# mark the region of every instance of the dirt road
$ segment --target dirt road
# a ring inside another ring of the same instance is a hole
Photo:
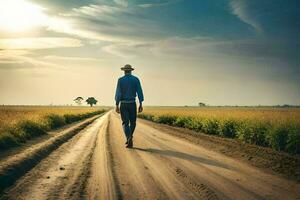
[[[264,173],[253,167],[186,141],[154,128],[139,121],[136,129],[133,149],[124,148],[125,141],[119,117],[115,112],[109,112],[97,120],[49,155],[11,187],[2,198],[7,199],[35,199],[39,200],[46,199],[116,199],[176,199],[180,200],[185,199],[295,199],[300,198],[298,192],[300,188],[299,184]]]

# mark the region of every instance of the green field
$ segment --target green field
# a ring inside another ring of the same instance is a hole
[[[87,118],[104,112],[105,110],[99,107],[84,107],[44,106],[0,106],[0,149],[6,149],[10,147],[19,145],[36,136],[45,134],[49,131],[63,126],[67,124]]]
[[[300,154],[300,108],[283,108],[261,107],[202,107],[204,108],[196,107],[147,107],[143,114],[139,114],[139,117],[156,122],[178,127],[184,127],[195,131],[218,136],[238,139],[247,143],[268,147],[293,154]]]

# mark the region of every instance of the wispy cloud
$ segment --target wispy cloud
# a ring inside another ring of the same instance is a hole
[[[24,63],[24,59],[21,58],[23,58],[27,55],[30,56],[30,53],[26,50],[0,50],[0,65],[3,64],[15,63],[19,64]],[[5,65],[0,66],[2,67]]]
[[[38,68],[41,67],[53,68],[62,69],[65,67],[49,62],[48,62],[38,57],[34,57],[33,54],[29,53],[25,53],[21,52],[22,53],[18,54],[20,52],[16,51],[10,51],[10,50],[2,54],[0,52],[0,64],[12,63],[19,64],[25,64],[23,65],[26,69],[29,66]],[[6,66],[4,65],[0,65],[0,67]],[[26,65],[25,63],[29,64],[31,65]]]
[[[164,2],[156,3],[152,3],[140,4],[137,6],[144,8],[151,8],[156,7],[167,6],[173,4],[175,4],[183,0],[167,0]]]
[[[81,38],[93,40],[97,40],[111,42],[122,42],[131,41],[125,37],[117,36],[114,37],[108,34],[103,34],[99,32],[94,31],[85,29],[83,29],[80,27],[81,25],[74,26],[70,26],[68,25],[63,28],[58,25],[56,25],[49,27],[48,30],[54,31],[58,33],[64,33],[69,35],[76,36]]]
[[[124,7],[127,7],[128,5],[128,1],[126,0],[114,0],[115,3]]]
[[[0,69],[11,70],[27,70],[36,69],[57,70],[62,70],[67,68],[63,65],[53,62],[50,60],[48,60],[41,56],[36,52],[30,51],[33,49],[19,49],[7,49],[5,50],[0,50]]]
[[[110,14],[118,12],[122,11],[121,10],[120,8],[106,5],[99,5],[91,4],[91,5],[79,7],[80,8],[74,8],[72,9],[73,13],[71,13],[68,15],[66,16],[79,16],[80,14],[84,14],[88,16],[96,17],[100,15],[109,13]]]
[[[217,41],[207,37],[195,37],[191,38],[175,37],[169,37],[169,38],[153,41],[143,42],[121,43],[114,43],[103,47],[102,50],[111,54],[125,58],[132,57],[137,57],[146,56],[144,57],[154,56],[162,58],[169,58],[171,57],[177,59],[197,59],[201,57],[201,55],[208,55],[214,53],[218,53],[214,51],[215,46],[224,42],[225,41]]]
[[[73,8],[70,12],[61,14],[61,16],[65,16],[65,21],[69,22],[63,26],[58,25],[58,26],[53,25],[48,29],[58,32],[60,32],[78,36],[83,38],[102,41],[109,42],[134,42],[144,40],[148,38],[155,37],[155,35],[159,35],[160,30],[156,23],[154,23],[151,19],[143,17],[129,9],[125,9],[121,7],[112,6],[108,5],[97,5],[93,4],[89,5],[76,8]]]
[[[102,49],[103,51],[115,56],[117,56],[123,58],[130,58],[141,57],[142,55],[146,56],[148,52],[148,56],[153,54],[152,53],[151,50],[154,46],[154,44],[150,43],[115,43],[104,46]]]
[[[95,66],[99,66],[99,64],[102,64],[105,59],[100,59],[88,57],[83,57],[67,56],[53,55],[49,55],[40,58],[41,61],[54,64],[59,65],[66,67],[72,67],[72,68],[85,66],[86,68]]]
[[[206,37],[195,37],[191,38],[175,37],[171,37],[166,39],[149,42],[125,43],[114,43],[103,47],[102,50],[110,54],[123,58],[131,58],[148,59],[149,57],[156,60],[165,59],[186,61],[187,62],[194,61],[198,62],[209,61],[231,61],[233,60],[237,63],[241,62],[244,63],[255,63],[259,66],[263,63],[267,62],[276,64],[277,65],[280,63],[290,69],[299,65],[298,57],[297,46],[293,48],[287,45],[283,41],[263,40],[251,39],[231,40],[217,39]],[[291,48],[288,54],[286,48]]]
[[[44,59],[48,60],[63,61],[72,61],[76,62],[81,61],[88,61],[95,62],[100,61],[100,59],[85,57],[77,57],[63,56],[51,55],[47,55],[49,56],[45,56]]]
[[[240,20],[249,25],[253,27],[258,33],[262,32],[262,29],[260,24],[249,14],[248,9],[248,4],[247,0],[231,0],[230,4],[233,14],[237,16]]]
[[[77,39],[70,38],[54,37],[41,37],[39,38],[18,38],[0,39],[0,49],[47,49],[52,48],[71,47],[79,47],[83,45],[81,41]]]
[[[93,5],[93,4],[76,8],[76,7],[65,13],[53,14],[43,7],[36,4],[30,3],[25,0],[12,0],[12,3],[6,0],[0,4],[2,5],[0,11],[2,11],[0,15],[0,30],[7,31],[22,29],[26,30],[32,28],[42,28],[50,32],[61,33],[79,37],[89,39],[107,41],[120,41],[125,40],[125,38],[117,37],[113,37],[108,34],[103,33],[97,29],[95,29],[100,23],[89,23],[89,26],[83,28],[83,24],[88,23],[88,19],[90,20],[99,21],[104,18],[108,24],[111,19],[108,19],[109,15],[118,17],[121,10],[120,8],[106,5]],[[13,41],[20,43],[27,48],[30,39],[26,40]],[[20,12],[20,14],[15,13],[11,14],[12,11],[7,11],[6,9],[7,5],[11,9],[19,8],[16,12]],[[5,43],[12,43],[12,41],[2,41],[2,45]],[[124,4],[123,1],[118,1],[119,4]],[[22,3],[19,7],[18,2]],[[53,44],[52,40],[50,39],[51,44]],[[37,48],[41,47],[39,44]]]

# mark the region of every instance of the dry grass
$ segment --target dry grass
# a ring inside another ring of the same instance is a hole
[[[146,107],[144,114],[163,115],[169,115],[188,116],[198,118],[218,118],[225,119],[248,120],[252,120],[270,123],[280,123],[287,122],[300,124],[300,108],[283,108],[261,107],[263,108],[257,107],[237,107],[239,108],[231,107],[202,107],[204,108],[196,107]]]
[[[98,107],[77,107],[51,106],[53,107],[47,106],[0,106],[0,133],[1,135],[1,130],[14,126],[23,120],[29,120],[35,122],[42,122],[44,119],[44,117],[53,114],[62,116],[66,114],[73,114],[75,115],[82,114],[96,111],[101,109]]]
[[[218,135],[224,137],[237,138],[248,143],[264,146],[271,147],[278,150],[286,151],[292,153],[300,153],[300,108],[283,108],[261,107],[205,107],[201,108],[197,107],[147,107],[143,114],[139,115],[140,117],[161,123],[187,128],[204,133]]]
[[[44,134],[48,131],[79,120],[104,112],[103,108],[97,107],[82,107],[44,106],[0,106],[0,149],[5,149],[10,147],[15,146],[33,137]]]

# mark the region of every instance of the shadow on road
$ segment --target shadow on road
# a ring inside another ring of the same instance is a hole
[[[232,169],[232,167],[230,167],[220,162],[215,161],[201,157],[185,153],[176,151],[168,150],[164,150],[149,148],[144,148],[135,147],[131,148],[133,149],[146,152],[158,154],[166,156],[174,157],[191,161],[194,161],[199,162],[205,164],[211,165],[227,169]]]

